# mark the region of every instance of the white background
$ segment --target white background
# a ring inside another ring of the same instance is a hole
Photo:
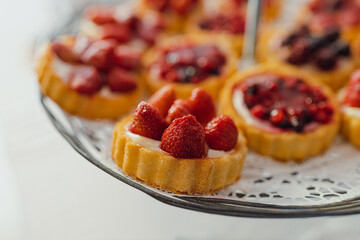
[[[63,6],[62,1],[48,0],[0,0],[0,159],[0,239],[27,239],[42,240],[57,239],[62,240],[105,239],[302,239],[357,239],[360,233],[359,222],[360,216],[315,218],[309,219],[257,219],[226,217],[194,212],[166,205],[122,183],[101,171],[79,156],[56,131],[47,118],[39,103],[37,82],[32,67],[32,49],[35,38],[57,24],[66,10]]]

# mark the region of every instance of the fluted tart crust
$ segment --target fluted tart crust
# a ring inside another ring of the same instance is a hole
[[[235,74],[227,83],[223,89],[220,96],[220,109],[222,113],[230,116],[244,133],[247,139],[249,149],[251,149],[263,155],[266,155],[282,161],[287,161],[294,160],[299,162],[308,157],[319,154],[329,147],[336,135],[338,131],[340,119],[340,115],[337,101],[331,90],[320,82],[300,72],[293,68],[282,65],[259,65],[243,72]],[[308,132],[298,133],[290,131],[272,132],[264,130],[247,122],[236,110],[233,103],[233,90],[235,85],[249,77],[262,73],[274,73],[282,75],[295,76],[302,78],[308,84],[313,87],[317,86],[325,95],[334,109],[333,118],[329,123],[320,125],[313,130]]]
[[[115,127],[113,135],[112,156],[115,162],[126,174],[151,186],[178,193],[191,194],[203,194],[215,192],[235,182],[241,177],[241,173],[247,150],[245,140],[241,133],[239,135],[238,142],[234,150],[230,153],[218,158],[184,159],[176,158],[163,151],[159,151],[145,147],[132,141],[132,139],[126,135],[128,123],[133,119],[129,116],[117,123]]]

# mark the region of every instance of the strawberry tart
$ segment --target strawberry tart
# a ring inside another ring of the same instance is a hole
[[[337,133],[340,119],[336,98],[329,88],[312,78],[286,66],[272,65],[261,65],[237,74],[232,77],[222,91],[220,98],[221,112],[232,117],[244,132],[247,138],[249,148],[261,154],[270,156],[283,161],[292,160],[299,161],[322,152],[330,145]]]
[[[271,30],[264,32],[260,39],[258,49],[258,56],[260,61],[269,63],[276,62],[291,65],[301,71],[309,74],[320,80],[336,91],[345,85],[351,73],[355,69],[356,62],[353,56],[351,47],[348,41],[340,37],[339,29],[335,28],[329,29],[321,33],[316,33],[312,32],[307,25],[303,25],[289,31],[282,29]]]
[[[342,104],[342,133],[344,137],[348,139],[351,143],[360,148],[360,70],[356,70],[352,75],[349,83],[347,87],[342,90],[339,94]]]
[[[232,119],[225,115],[216,116],[215,106],[211,96],[204,90],[200,88],[194,89],[189,99],[185,100],[176,98],[174,87],[168,85],[158,91],[146,102],[141,102],[133,114],[116,124],[113,135],[112,156],[117,165],[127,174],[151,186],[170,191],[188,194],[202,194],[215,192],[233,183],[240,178],[242,168],[247,150],[245,140],[241,132],[239,132]]]
[[[55,40],[47,44],[38,61],[36,68],[40,85],[42,92],[50,98],[68,113],[82,117],[92,119],[115,119],[131,110],[138,102],[143,93],[143,88],[139,72],[140,64],[140,54],[127,46],[118,46],[116,42],[112,39],[100,40],[91,40],[81,36],[76,37],[66,36]]]
[[[235,71],[237,60],[228,42],[218,38],[193,35],[187,35],[174,37],[158,42],[154,48],[149,50],[144,56],[143,61],[145,69],[145,80],[150,91],[153,92],[168,84],[172,84],[179,98],[185,98],[189,97],[193,89],[197,87],[201,87],[208,91],[215,99],[226,78]]]

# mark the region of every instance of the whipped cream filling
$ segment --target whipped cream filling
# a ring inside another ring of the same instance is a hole
[[[342,110],[343,110],[343,113],[349,116],[354,117],[360,119],[360,108],[354,107],[344,106]]]
[[[161,141],[156,140],[141,136],[142,135],[135,134],[127,130],[126,132],[126,136],[130,138],[134,143],[141,145],[144,147],[149,148],[156,151],[163,152],[164,152],[160,147]],[[229,151],[223,151],[211,149],[209,147],[207,158],[217,158],[230,154],[234,152],[234,149]]]
[[[235,89],[233,93],[233,105],[238,114],[244,119],[247,124],[254,126],[268,132],[277,133],[285,132],[286,130],[278,128],[272,125],[270,122],[261,120],[256,118],[251,115],[251,113],[246,105],[244,101],[244,96],[241,90],[239,90]],[[319,124],[315,122],[313,122],[306,125],[303,132],[309,132],[313,130],[317,127],[319,126]]]

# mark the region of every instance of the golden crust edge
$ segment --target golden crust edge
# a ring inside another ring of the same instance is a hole
[[[117,123],[114,129],[112,151],[112,156],[115,162],[124,172],[132,177],[141,181],[148,185],[177,193],[188,194],[203,194],[216,192],[235,182],[240,178],[247,151],[245,137],[240,133],[238,142],[234,152],[223,157],[217,158],[193,159],[177,159],[166,153],[146,148],[133,142],[130,138],[125,135],[125,127],[132,117],[128,116],[121,121]]]

